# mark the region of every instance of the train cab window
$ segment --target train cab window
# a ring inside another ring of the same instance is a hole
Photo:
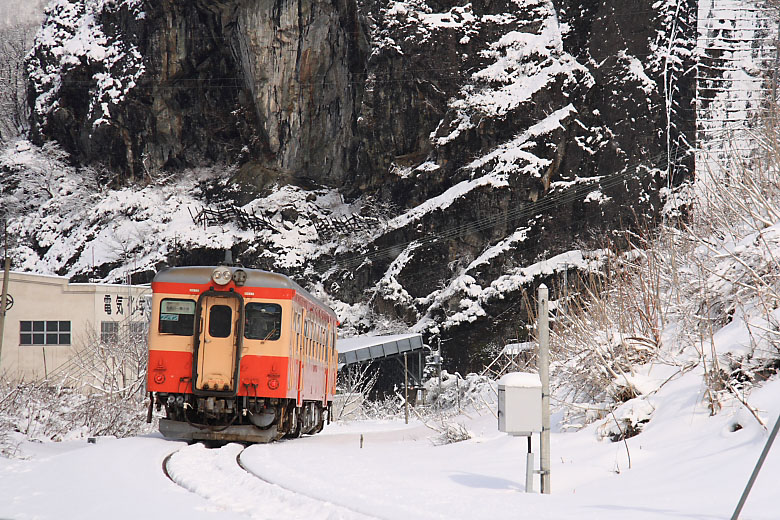
[[[282,309],[280,305],[268,303],[248,303],[245,308],[245,330],[244,334],[246,339],[273,340],[279,340],[281,333]]]
[[[174,299],[163,299],[161,305],[159,323],[159,332],[162,334],[170,334],[184,336],[191,336],[194,332],[194,323],[196,302],[192,300]]]
[[[210,309],[209,314],[208,333],[211,337],[218,338],[225,338],[230,336],[232,328],[232,310],[229,306],[221,305],[213,305]]]

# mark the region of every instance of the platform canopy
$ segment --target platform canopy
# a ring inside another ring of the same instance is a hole
[[[520,343],[509,343],[505,345],[502,352],[508,355],[516,356],[524,352],[531,352],[535,350],[536,346],[536,342],[522,342]]]
[[[337,344],[339,369],[344,366],[352,364],[390,358],[406,353],[423,351],[425,347],[421,334],[412,333],[408,334],[381,336],[359,336],[343,339],[338,339]]]

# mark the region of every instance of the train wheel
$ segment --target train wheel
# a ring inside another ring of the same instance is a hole
[[[286,436],[288,438],[297,438],[301,436],[302,428],[302,418],[297,407],[293,404],[290,408],[290,412],[289,417],[290,417],[289,426],[288,432]]]
[[[324,411],[322,407],[318,403],[317,408],[317,414],[318,420],[314,428],[312,429],[311,434],[315,434],[320,432],[323,430],[325,422],[324,415]]]

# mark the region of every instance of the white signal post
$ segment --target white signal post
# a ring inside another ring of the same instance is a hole
[[[537,329],[539,348],[539,373],[542,385],[542,430],[540,434],[540,457],[541,493],[550,495],[550,396],[549,373],[549,315],[548,288],[543,283],[538,289],[538,306]]]

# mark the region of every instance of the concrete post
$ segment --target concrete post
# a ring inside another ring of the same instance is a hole
[[[543,283],[538,290],[538,306],[537,329],[539,348],[539,373],[542,385],[542,431],[540,435],[540,461],[541,483],[541,493],[550,495],[550,399],[549,376],[549,329],[548,288]]]

